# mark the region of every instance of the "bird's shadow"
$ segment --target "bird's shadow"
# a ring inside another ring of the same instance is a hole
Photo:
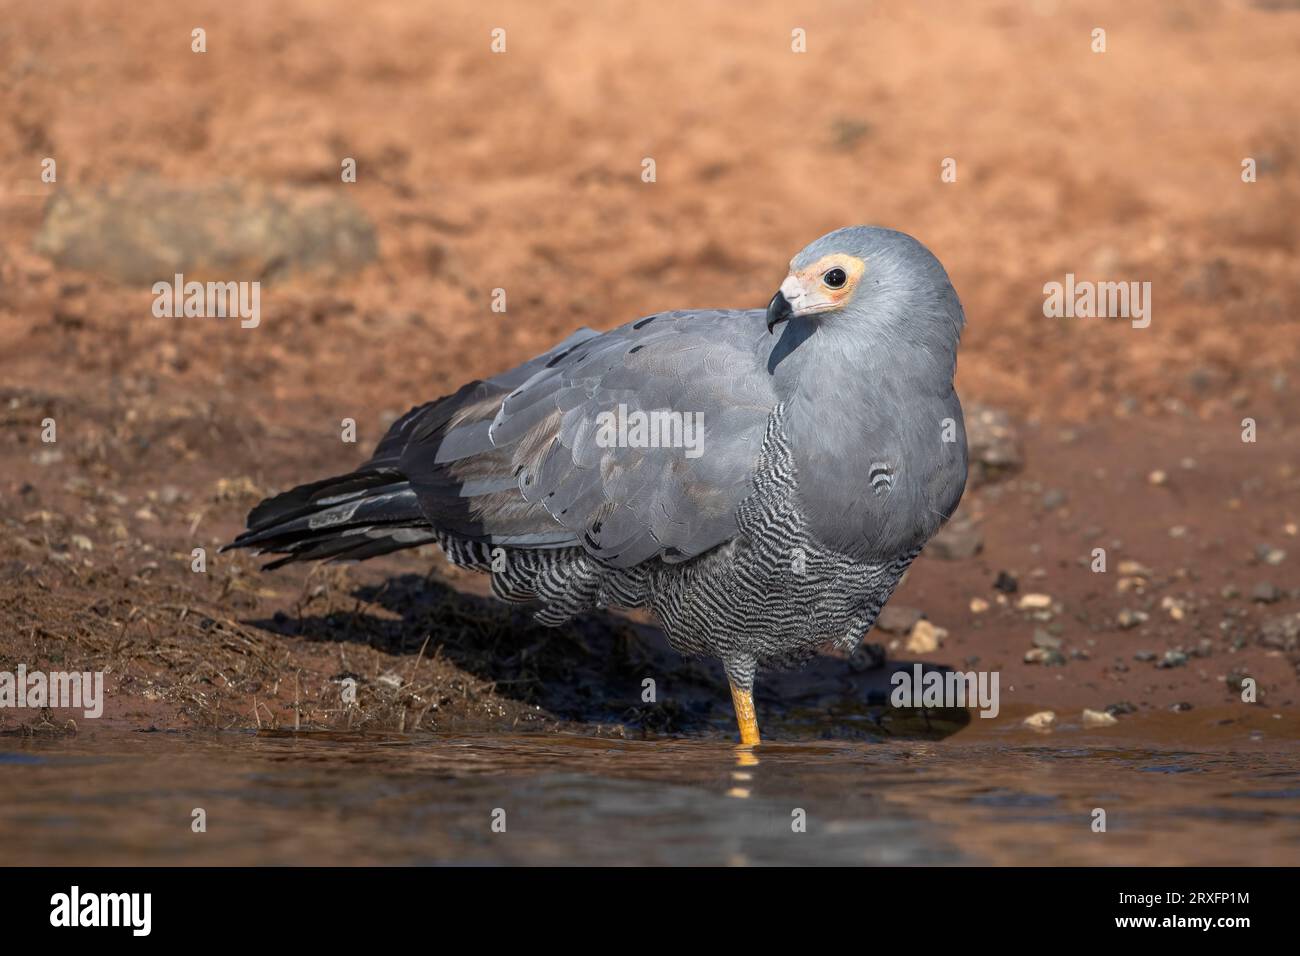
[[[358,609],[295,617],[284,613],[246,623],[273,633],[315,641],[365,643],[391,655],[438,654],[459,668],[493,684],[499,694],[538,707],[562,721],[607,727],[618,723],[633,733],[661,734],[735,733],[734,718],[725,676],[718,662],[687,659],[671,648],[660,630],[616,613],[586,613],[555,629],[534,622],[530,605],[514,605],[459,591],[437,578],[404,574],[353,590]],[[935,739],[950,735],[970,722],[966,709],[915,709],[890,707],[891,674],[913,663],[873,661],[861,653],[850,660],[841,655],[821,654],[801,670],[761,674],[755,691],[764,735],[790,739],[899,737]],[[925,670],[948,670],[928,663]]]

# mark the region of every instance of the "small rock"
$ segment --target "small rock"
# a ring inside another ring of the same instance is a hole
[[[1062,646],[1062,642],[1060,638],[1041,628],[1035,629],[1032,641],[1034,647],[1048,649],[1058,649]]]
[[[1184,619],[1186,614],[1186,602],[1181,599],[1166,595],[1161,602],[1161,606],[1168,614],[1170,618],[1176,621],[1180,621]]]
[[[1106,712],[1114,716],[1126,715],[1137,712],[1137,707],[1129,701],[1120,701],[1107,706]]]
[[[1066,658],[1059,650],[1035,647],[1027,651],[1024,656],[1024,663],[1037,663],[1046,666],[1063,666],[1066,662]]]
[[[81,550],[89,552],[94,550],[94,546],[90,539],[86,536],[81,534],[73,534],[70,538],[72,544]]]
[[[1148,614],[1144,611],[1125,608],[1118,613],[1116,621],[1118,627],[1125,630],[1134,628],[1148,620]]]
[[[1023,726],[1037,730],[1049,730],[1054,723],[1056,718],[1055,712],[1050,711],[1041,711],[1026,717],[1023,721]]]
[[[1005,594],[1012,594],[1017,592],[1018,588],[1018,581],[1013,575],[1005,571],[1000,571],[993,585],[995,589]]]
[[[1300,647],[1300,611],[1266,621],[1260,628],[1256,637],[1256,643],[1262,646],[1287,651],[1293,651]]]
[[[1167,669],[1186,665],[1189,658],[1187,654],[1179,650],[1167,650],[1164,655],[1158,662],[1156,666],[1162,669]]]
[[[1099,711],[1085,708],[1082,712],[1082,722],[1085,727],[1097,727],[1114,725],[1118,723],[1117,719],[1113,714],[1108,711]]]
[[[1256,555],[1260,561],[1271,566],[1277,566],[1283,563],[1286,558],[1286,552],[1281,549],[1272,547],[1268,545],[1259,545],[1256,549]]]
[[[981,551],[983,546],[983,536],[972,522],[964,520],[954,520],[944,526],[925,548],[926,555],[944,560],[963,560],[972,557]]]
[[[974,405],[965,417],[965,424],[970,466],[970,489],[992,483],[1021,470],[1023,466],[1023,455],[1019,437],[1005,411]]]
[[[1139,650],[1133,654],[1133,659],[1140,662],[1150,662],[1157,659],[1157,655],[1153,652],[1146,650]]]
[[[1148,478],[1149,483],[1156,486],[1162,486],[1167,484],[1168,478],[1167,474],[1162,470],[1157,469],[1149,473]]]
[[[1252,592],[1251,597],[1252,601],[1259,603],[1270,604],[1278,602],[1283,596],[1282,591],[1276,586],[1270,582],[1265,581],[1256,585]]]
[[[1242,691],[1244,682],[1250,675],[1246,671],[1234,670],[1227,674],[1225,681],[1227,685],[1234,693],[1239,695]]]
[[[1068,499],[1066,493],[1058,489],[1051,489],[1044,493],[1042,500],[1042,507],[1047,511],[1053,511],[1065,504]]]
[[[1171,705],[1169,709],[1174,712],[1185,712],[1193,709],[1193,705],[1188,702],[1178,702],[1172,705]]]
[[[1239,598],[1241,593],[1239,588],[1234,585],[1224,585],[1220,591],[1220,597],[1225,600],[1231,600]]]
[[[948,636],[948,632],[944,629],[936,627],[927,620],[921,619],[914,624],[910,633],[904,644],[904,650],[909,653],[916,654],[922,654],[931,653],[938,649],[942,640]]]
[[[908,633],[923,616],[921,610],[901,605],[888,604],[880,613],[875,624],[876,628],[887,633],[902,634]]]
[[[971,599],[969,607],[972,614],[981,614],[986,612],[990,607],[989,602],[982,598],[976,597]]]
[[[1052,599],[1050,595],[1039,593],[1029,593],[1020,597],[1016,604],[1018,610],[1039,610],[1051,608],[1052,603]]]

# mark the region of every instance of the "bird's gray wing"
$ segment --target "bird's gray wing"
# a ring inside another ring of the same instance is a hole
[[[607,564],[626,568],[656,557],[671,562],[693,557],[735,536],[737,505],[750,492],[767,421],[777,401],[765,364],[769,348],[763,313],[756,311],[689,311],[655,315],[602,334],[580,332],[546,355],[500,378],[471,384],[454,396],[408,414],[375,453],[387,455],[415,489],[425,513],[435,525],[468,538],[521,547],[580,546]],[[702,425],[697,452],[683,447],[625,447],[613,442],[604,412],[633,422],[637,413],[676,412]]]

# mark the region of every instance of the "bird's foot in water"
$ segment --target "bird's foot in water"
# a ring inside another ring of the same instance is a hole
[[[729,682],[740,735],[740,741],[743,746],[751,746],[761,744],[753,699],[752,689],[743,689],[733,682]]]

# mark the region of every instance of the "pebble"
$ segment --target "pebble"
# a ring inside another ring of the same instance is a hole
[[[1046,649],[1059,649],[1063,643],[1060,638],[1041,628],[1037,628],[1034,632],[1032,643],[1034,647]]]
[[[917,622],[921,620],[923,616],[922,612],[918,609],[902,605],[889,604],[882,610],[877,619],[875,626],[880,630],[888,633],[905,634],[910,631]]]
[[[1179,650],[1167,650],[1164,655],[1158,662],[1156,666],[1162,669],[1167,669],[1186,665],[1189,658],[1187,654]]]
[[[1140,662],[1150,662],[1157,659],[1157,655],[1153,652],[1146,650],[1139,650],[1133,655],[1133,659]]]
[[[1256,637],[1256,642],[1262,646],[1288,651],[1293,651],[1300,647],[1300,611],[1291,614],[1271,619],[1262,625]]]
[[[977,405],[971,408],[966,418],[966,426],[971,472],[971,488],[994,482],[1021,470],[1023,466],[1023,455],[1020,438],[1007,413],[1001,410]]]
[[[1228,687],[1239,695],[1242,692],[1244,680],[1251,676],[1246,672],[1238,670],[1233,670],[1227,674],[1225,680]]]
[[[1049,730],[1055,721],[1056,717],[1055,713],[1051,711],[1041,711],[1026,717],[1023,721],[1023,726],[1037,730]]]
[[[1107,706],[1106,711],[1115,716],[1131,714],[1137,712],[1137,707],[1129,701],[1120,701]]]
[[[970,521],[953,521],[948,524],[930,541],[925,550],[929,556],[945,560],[961,560],[973,557],[983,549],[983,535]]]
[[[1265,581],[1256,585],[1251,594],[1251,599],[1258,603],[1270,604],[1275,603],[1281,599],[1283,595],[1280,589],[1270,582]]]
[[[1096,727],[1113,725],[1118,723],[1117,719],[1114,715],[1107,711],[1100,711],[1085,708],[1082,712],[1082,722],[1085,727]]]
[[[1182,621],[1186,614],[1186,604],[1183,600],[1167,595],[1162,599],[1161,604],[1162,609],[1166,610],[1170,618],[1176,621]]]
[[[1052,599],[1050,595],[1039,593],[1029,593],[1020,597],[1016,604],[1018,610],[1038,610],[1051,608],[1052,603]]]
[[[908,653],[919,654],[931,653],[938,649],[940,644],[949,634],[946,630],[935,626],[925,619],[921,619],[914,624],[910,633],[904,644],[904,648]]]
[[[1149,616],[1145,611],[1124,608],[1118,613],[1116,621],[1119,627],[1126,630],[1131,629],[1147,621]]]
[[[1025,663],[1037,663],[1046,666],[1060,666],[1066,664],[1066,658],[1059,650],[1035,647],[1026,652],[1023,659]]]
[[[993,585],[994,588],[1004,594],[1012,594],[1017,592],[1018,588],[1018,581],[1013,575],[1005,571],[1000,571]]]
[[[1256,547],[1256,557],[1262,562],[1271,566],[1279,566],[1286,558],[1286,552],[1281,549],[1272,547],[1266,544],[1262,544]]]
[[[981,614],[986,612],[990,606],[988,601],[982,598],[976,597],[971,599],[969,607],[972,614]]]

